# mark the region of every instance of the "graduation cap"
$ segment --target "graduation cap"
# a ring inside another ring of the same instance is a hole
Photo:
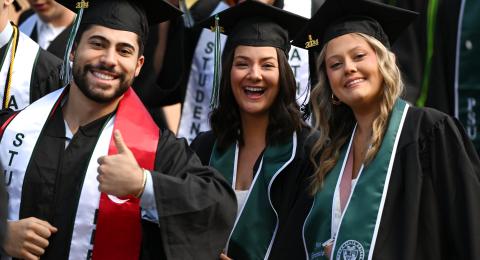
[[[83,8],[83,12],[80,24],[92,24],[104,26],[113,29],[129,31],[136,33],[144,39],[148,33],[148,25],[144,24],[146,20],[150,24],[156,24],[176,17],[182,14],[182,12],[164,0],[88,0],[57,0],[57,2],[63,5],[72,11],[77,12]]]
[[[247,0],[214,15],[199,23],[198,26],[210,29],[216,33],[215,42],[214,81],[212,89],[211,107],[215,109],[218,105],[219,86],[220,80],[219,76],[221,56],[219,44],[220,32],[228,36],[225,46],[224,53],[232,50],[239,45],[254,46],[261,47],[265,46],[274,47],[281,49],[287,57],[291,46],[290,42],[298,29],[304,27],[307,23],[309,19],[258,1]]]
[[[69,84],[71,77],[71,72],[69,58],[68,58],[77,32],[80,25],[98,25],[117,30],[122,30],[136,33],[141,39],[144,45],[148,35],[148,25],[162,22],[176,17],[182,14],[182,12],[169,3],[163,0],[65,0],[58,0],[56,1],[69,9],[77,13],[68,41],[62,69],[62,75],[64,83]]]
[[[403,30],[411,23],[418,13],[389,5],[367,0],[327,0],[311,19],[306,27],[302,29],[292,42],[293,45],[307,49],[313,49],[322,48],[325,43],[332,39],[345,34],[358,32],[366,34],[375,38],[381,42],[388,48],[398,37]]]
[[[218,17],[218,23],[220,32],[228,36],[227,41],[227,47],[235,47],[239,45],[256,46],[268,46],[280,48],[287,54],[290,48],[290,42],[300,28],[304,27],[307,23],[308,19],[290,12],[272,6],[258,1],[251,0],[240,3],[221,12],[199,23],[199,26],[214,30],[216,17]]]

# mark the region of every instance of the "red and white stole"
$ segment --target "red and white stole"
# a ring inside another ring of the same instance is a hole
[[[101,133],[91,157],[86,173],[78,205],[72,237],[69,258],[74,259],[133,259],[138,259],[140,254],[141,240],[141,222],[139,200],[133,197],[119,198],[98,192],[97,171],[97,158],[103,155],[116,153],[112,135],[114,129],[119,129],[122,133],[124,140],[135,156],[140,166],[146,169],[153,169],[158,142],[160,137],[158,128],[141,102],[132,89],[129,89],[120,102],[116,114],[106,124]],[[9,206],[9,220],[18,220],[22,190],[24,176],[33,150],[44,126],[49,117],[58,106],[64,89],[60,89],[38,100],[17,115],[5,129],[0,145],[0,163],[7,176],[7,189],[10,195]]]

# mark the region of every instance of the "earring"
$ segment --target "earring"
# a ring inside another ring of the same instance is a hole
[[[332,92],[331,97],[331,103],[334,105],[340,105],[342,102],[337,98],[339,97],[336,97]]]

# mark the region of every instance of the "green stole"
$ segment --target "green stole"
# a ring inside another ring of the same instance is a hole
[[[294,133],[292,139],[284,143],[276,145],[268,145],[264,151],[263,156],[248,193],[247,201],[241,210],[237,213],[237,217],[226,247],[226,254],[233,259],[264,259],[268,258],[278,226],[278,217],[271,200],[270,195],[271,186],[276,177],[281,173],[284,168],[288,166],[295,156],[297,142],[296,133]],[[236,174],[238,158],[238,144],[234,144],[224,151],[220,152],[215,142],[210,160],[210,165],[217,169],[230,183],[234,189],[235,187]]]
[[[391,114],[387,130],[381,145],[380,149],[370,164],[361,169],[355,186],[344,211],[337,232],[337,236],[332,248],[333,256],[329,259],[353,259],[362,260],[367,258],[371,259],[386,197],[391,173],[398,143],[409,104],[399,99],[396,103]],[[313,205],[304,224],[303,232],[305,245],[309,259],[328,259],[323,250],[323,243],[329,240],[332,236],[331,227],[333,212],[333,202],[335,190],[338,189],[351,145],[347,147],[345,145],[341,151],[339,159],[336,165],[327,175],[322,189],[315,196]]]
[[[462,123],[469,137],[472,141],[479,152],[480,150],[480,75],[477,71],[480,65],[480,23],[477,18],[480,12],[480,1],[476,0],[463,0],[459,18],[460,22],[458,30],[456,73],[455,83],[456,89],[456,115]]]

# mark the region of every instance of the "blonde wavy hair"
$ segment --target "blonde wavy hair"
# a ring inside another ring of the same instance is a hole
[[[313,89],[311,95],[312,108],[315,121],[315,128],[319,129],[320,135],[313,147],[310,155],[310,159],[315,167],[315,172],[312,178],[310,186],[312,195],[316,193],[322,187],[325,177],[328,173],[336,164],[339,159],[340,151],[343,145],[347,142],[353,131],[356,121],[352,110],[346,104],[336,105],[331,103],[332,91],[326,74],[325,63],[325,59],[327,43],[323,48],[318,58],[317,64],[320,64],[318,71],[319,80]],[[379,66],[379,70],[383,77],[383,90],[381,98],[380,113],[373,123],[373,130],[370,143],[371,144],[362,162],[366,165],[374,158],[380,147],[388,124],[389,116],[397,99],[398,99],[403,91],[403,84],[400,71],[396,63],[394,54],[390,51],[379,41],[373,37],[362,33],[352,33],[363,38],[374,50],[376,54]]]

